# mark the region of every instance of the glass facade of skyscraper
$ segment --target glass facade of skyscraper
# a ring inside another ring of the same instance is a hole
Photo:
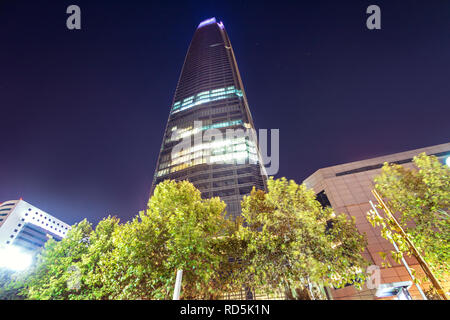
[[[201,191],[203,197],[213,197],[218,196],[227,203],[227,214],[234,217],[240,214],[240,202],[243,196],[249,194],[254,185],[258,189],[265,189],[266,176],[262,167],[257,144],[248,134],[254,127],[242,82],[232,47],[222,22],[217,22],[215,18],[202,21],[195,32],[185,59],[172,104],[155,172],[152,188],[152,192],[158,183],[166,179],[189,180]]]

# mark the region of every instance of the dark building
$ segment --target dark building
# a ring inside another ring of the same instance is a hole
[[[215,18],[202,21],[195,32],[187,53],[172,104],[152,184],[152,193],[157,184],[166,179],[189,180],[200,190],[205,198],[218,196],[227,203],[227,213],[234,218],[241,213],[240,202],[243,196],[250,193],[253,186],[259,189],[265,189],[266,176],[256,141],[247,135],[254,127],[246,96],[231,44],[222,22],[217,22]]]

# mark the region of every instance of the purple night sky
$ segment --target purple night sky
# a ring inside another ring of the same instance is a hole
[[[450,96],[450,1],[441,0],[403,1],[199,1],[43,1],[1,0],[0,5],[0,106],[1,114],[0,201],[21,198],[70,224],[85,218],[95,223],[109,214],[116,215],[125,221],[133,217],[146,203],[173,94],[189,43],[199,22],[214,16],[223,22],[234,47],[256,128],[280,128],[280,175],[300,182],[319,168],[442,143],[449,142]],[[82,30],[72,32],[66,28],[66,9],[71,3],[80,6],[82,14]],[[381,6],[382,29],[371,31],[366,28],[366,7],[372,4]]]

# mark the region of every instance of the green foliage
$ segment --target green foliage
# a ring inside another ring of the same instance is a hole
[[[24,296],[28,299],[168,299],[172,298],[176,270],[183,269],[182,299],[215,298],[227,288],[231,288],[227,282],[229,278],[223,271],[228,269],[228,263],[230,244],[228,240],[234,224],[224,218],[225,203],[218,198],[202,199],[199,191],[189,181],[177,182],[168,180],[158,185],[148,204],[148,208],[132,221],[121,225],[116,217],[109,217],[101,221],[95,229],[85,220],[72,227],[65,238],[59,242],[49,240],[42,251],[38,255],[34,267],[25,273],[13,278],[8,274],[4,274],[0,293],[3,298]]]
[[[244,224],[242,219],[231,221],[226,219],[225,203],[218,198],[202,199],[200,192],[188,181],[176,182],[168,179],[157,186],[147,208],[131,221],[122,225],[116,217],[109,217],[101,221],[95,229],[85,220],[72,227],[65,238],[59,242],[49,240],[44,248],[36,257],[37,261],[29,271],[13,276],[4,273],[0,294],[5,299],[172,299],[176,270],[183,269],[181,299],[216,299],[226,292],[240,290],[244,287],[262,289],[269,292],[283,285],[283,289],[298,288],[310,283],[339,286],[361,278],[360,270],[365,264],[359,252],[365,247],[365,238],[357,233],[353,222],[342,215],[335,217],[331,209],[323,209],[315,199],[314,193],[303,185],[283,179],[269,181],[269,192],[254,191],[242,201]],[[332,222],[334,227],[327,229],[327,224]]]
[[[229,224],[224,217],[225,204],[218,198],[202,199],[199,191],[190,183],[186,181],[178,182],[167,180],[157,186],[153,195],[148,204],[148,208],[132,221],[124,225],[113,234],[114,249],[108,254],[103,254],[100,259],[101,268],[99,271],[106,297],[112,299],[171,299],[173,291],[176,269],[183,269],[182,293],[181,298],[187,299],[208,298],[217,294],[219,278],[219,266],[226,256],[219,251],[221,238],[229,228]]]
[[[20,292],[22,287],[21,284],[16,281],[18,275],[14,272],[6,269],[0,268],[0,299],[5,300],[20,300],[24,299]]]
[[[91,283],[98,266],[99,258],[105,251],[110,240],[111,229],[118,226],[118,219],[109,217],[100,222],[94,231],[91,224],[85,220],[73,226],[62,241],[58,242],[50,239],[41,252],[37,254],[33,267],[29,270],[10,277],[9,288],[16,288],[21,297],[29,299],[47,300],[86,299],[93,299],[98,288]],[[1,298],[5,296],[0,292]]]
[[[243,268],[242,274],[243,280],[248,286],[260,288],[271,294],[276,287],[291,290],[295,294],[293,289],[306,287],[313,283],[321,285],[330,285],[336,287],[341,287],[350,282],[364,280],[365,276],[362,270],[367,264],[361,255],[366,245],[365,236],[358,234],[353,220],[349,220],[345,215],[335,216],[331,208],[322,208],[313,191],[284,178],[275,180],[271,178],[268,182],[268,193],[253,189],[250,196],[246,196],[242,202],[242,214],[247,226],[241,226],[235,236],[245,244],[242,252]],[[332,222],[332,228],[326,227]]]
[[[450,223],[448,211],[450,207],[450,169],[445,165],[441,164],[435,156],[428,156],[423,153],[413,159],[416,168],[408,169],[400,165],[385,163],[379,176],[375,177],[376,189],[385,200],[392,212],[398,214],[398,222],[429,265],[435,275],[442,280],[448,279],[450,268]],[[391,252],[395,261],[399,262],[403,254],[412,255],[405,241],[391,222],[385,217],[381,217],[368,213],[368,219],[373,226],[381,226],[381,235],[386,239],[397,243],[400,253]]]
[[[82,257],[88,250],[88,243],[86,242],[92,231],[92,225],[85,220],[83,220],[68,231],[66,238],[59,242],[52,239],[48,240],[43,250],[37,256],[36,262],[30,270],[17,278],[16,282],[22,285],[21,293],[29,299],[37,299],[41,300],[56,299],[70,299],[76,292],[67,285],[72,275],[69,268],[76,266],[80,263]]]
[[[80,261],[76,266],[80,273],[81,279],[79,288],[76,288],[76,292],[69,298],[74,299],[104,299],[105,295],[104,286],[102,282],[102,277],[101,273],[102,267],[102,258],[106,255],[110,254],[114,247],[114,240],[113,235],[121,228],[120,221],[117,217],[112,217],[108,216],[108,217],[99,222],[95,230],[91,232],[88,241],[88,246],[87,250],[82,256]]]

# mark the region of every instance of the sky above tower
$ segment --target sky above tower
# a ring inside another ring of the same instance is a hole
[[[381,8],[381,30],[368,30],[366,9],[373,1],[161,1],[40,1],[0,1],[0,106],[1,114],[0,201],[21,198],[70,224],[85,218],[95,223],[109,214],[128,220],[145,207],[175,88],[190,41],[200,23],[213,17],[224,24],[234,49],[256,128],[280,128],[280,170],[277,176],[285,176],[300,182],[319,168],[447,142],[450,93],[450,40],[450,1],[375,1]],[[82,30],[68,30],[66,8],[75,3],[82,9]]]

